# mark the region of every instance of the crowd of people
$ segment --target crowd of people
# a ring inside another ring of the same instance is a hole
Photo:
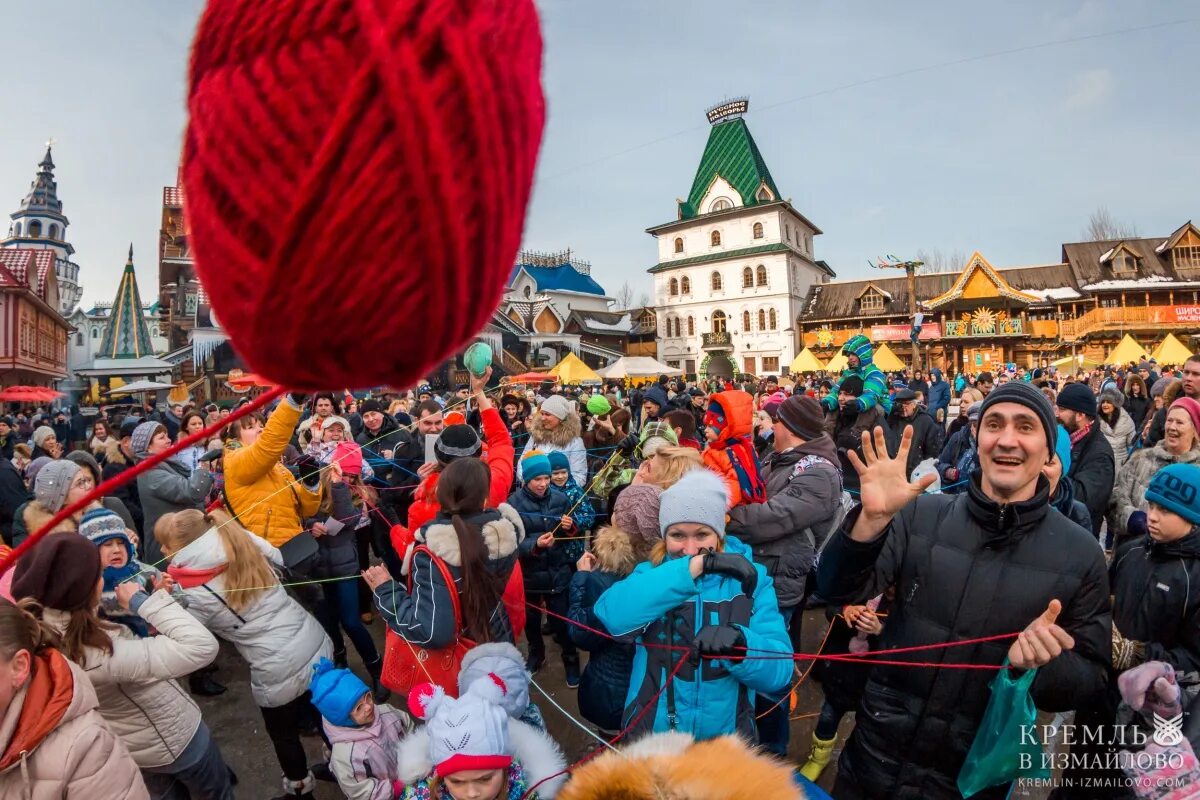
[[[871,341],[858,335],[844,345],[845,371],[743,382],[673,378],[578,387],[498,385],[489,369],[451,392],[285,394],[272,409],[223,422],[230,408],[144,405],[120,417],[85,418],[77,408],[25,410],[0,420],[0,534],[12,548],[109,479],[209,426],[221,426],[210,442],[183,449],[59,522],[0,581],[0,789],[3,797],[233,798],[237,781],[192,696],[226,691],[212,665],[222,639],[250,665],[250,689],[283,776],[283,798],[312,798],[316,780],[336,782],[348,798],[602,798],[622,780],[606,758],[570,768],[530,690],[551,655],[560,661],[580,717],[599,740],[626,748],[629,765],[651,753],[704,752],[766,787],[783,775],[792,797],[826,797],[815,784],[835,755],[847,713],[855,722],[841,749],[832,796],[952,798],[992,697],[993,668],[1036,673],[1028,694],[1043,712],[1074,713],[1076,724],[1154,728],[1150,712],[1184,714],[1182,781],[1200,780],[1192,747],[1200,738],[1200,355],[1172,371],[1150,361],[1068,375],[1048,367],[945,376],[940,368],[886,374],[873,363]],[[1097,760],[1072,764],[1055,794],[1065,797],[1126,797],[1141,793],[1148,769],[1108,760],[1122,744],[1102,739],[1072,749]],[[824,690],[815,730],[798,763],[788,763],[793,697],[809,671]],[[665,761],[660,776],[630,778],[623,797],[656,797],[686,782]],[[816,664],[799,659],[806,609],[823,608],[828,622]],[[922,666],[870,662],[871,652],[908,649]],[[320,736],[327,758],[310,765],[301,737]],[[1103,792],[1072,780],[1081,774],[1116,776]],[[1016,771],[976,796],[1006,798]]]

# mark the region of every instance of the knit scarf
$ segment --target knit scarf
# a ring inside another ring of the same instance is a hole
[[[138,575],[141,571],[140,567],[134,560],[130,559],[124,566],[119,567],[105,566],[102,573],[103,581],[103,591],[107,592],[114,591],[117,585]]]
[[[766,501],[766,490],[756,452],[748,436],[726,438],[718,443],[725,450],[740,486],[742,497],[750,503],[761,503]],[[735,506],[737,500],[733,498]]]
[[[167,572],[181,588],[188,589],[195,588],[207,583],[224,572],[227,568],[227,564],[207,569],[200,569],[183,567],[172,564],[168,567]]]
[[[1069,436],[1070,442],[1073,447],[1076,444],[1090,432],[1093,423],[1090,422],[1084,425],[1083,425],[1076,431]]]

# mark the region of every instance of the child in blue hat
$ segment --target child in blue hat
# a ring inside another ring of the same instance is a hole
[[[103,585],[100,608],[101,615],[106,619],[124,625],[140,637],[149,636],[149,626],[140,615],[124,608],[117,602],[115,588],[126,581],[137,580],[140,586],[150,592],[163,585],[183,607],[187,607],[186,594],[174,586],[174,582],[168,578],[166,584],[162,584],[164,578],[159,570],[137,560],[130,533],[119,515],[107,508],[99,507],[86,512],[79,523],[78,532],[98,548],[103,571],[102,575]]]
[[[552,451],[548,455],[551,471],[550,475],[552,488],[566,495],[570,510],[569,515],[574,523],[574,529],[570,534],[573,538],[565,542],[569,559],[573,562],[578,561],[585,549],[585,537],[595,521],[595,511],[583,488],[578,485],[571,473],[569,459],[562,451]]]
[[[322,715],[324,729],[332,749],[328,764],[346,797],[375,799],[399,797],[404,788],[399,776],[398,745],[415,727],[410,715],[387,704],[375,703],[370,688],[348,669],[338,669],[330,660],[323,658],[314,665],[310,688],[313,704]]]

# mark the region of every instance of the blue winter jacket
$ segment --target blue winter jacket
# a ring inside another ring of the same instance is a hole
[[[944,425],[951,398],[950,385],[943,379],[939,378],[929,384],[927,403],[927,407],[931,416],[940,423]],[[940,409],[943,413],[940,420],[936,412]]]
[[[508,502],[520,515],[524,527],[525,535],[520,544],[520,560],[526,592],[536,594],[556,594],[566,591],[572,575],[571,567],[573,563],[568,548],[573,539],[559,540],[557,536],[572,537],[579,534],[574,530],[560,528],[561,518],[569,513],[570,505],[566,495],[556,487],[550,486],[540,498],[523,486],[513,492]],[[537,547],[537,540],[543,533],[557,530],[556,542],[547,551]]]
[[[706,624],[735,624],[742,630],[751,656],[765,652],[791,654],[793,650],[779,608],[773,584],[762,565],[754,565],[759,578],[752,599],[743,594],[739,581],[717,574],[691,578],[688,558],[673,558],[656,567],[647,561],[638,565],[630,576],[608,588],[595,605],[595,614],[613,636],[637,642],[622,724],[628,727],[657,694],[656,710],[644,714],[630,730],[631,734],[672,730],[667,711],[673,700],[676,718],[673,728],[703,740],[737,732],[751,742],[756,741],[754,706],[756,694],[778,695],[787,689],[794,662],[784,658],[704,659],[696,666],[686,653],[657,647],[645,648],[644,641],[690,648],[697,632]],[[752,560],[751,549],[731,536],[725,538],[725,550]],[[689,659],[676,675],[671,690],[659,691],[681,657]]]

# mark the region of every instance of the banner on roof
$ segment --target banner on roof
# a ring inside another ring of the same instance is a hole
[[[888,341],[909,341],[912,329],[912,325],[902,324],[900,325],[878,325],[871,328],[870,338],[875,342]],[[940,323],[923,323],[918,340],[922,341],[941,338]]]
[[[1149,323],[1183,323],[1200,324],[1200,305],[1178,305],[1176,306],[1152,307],[1149,311]]]

